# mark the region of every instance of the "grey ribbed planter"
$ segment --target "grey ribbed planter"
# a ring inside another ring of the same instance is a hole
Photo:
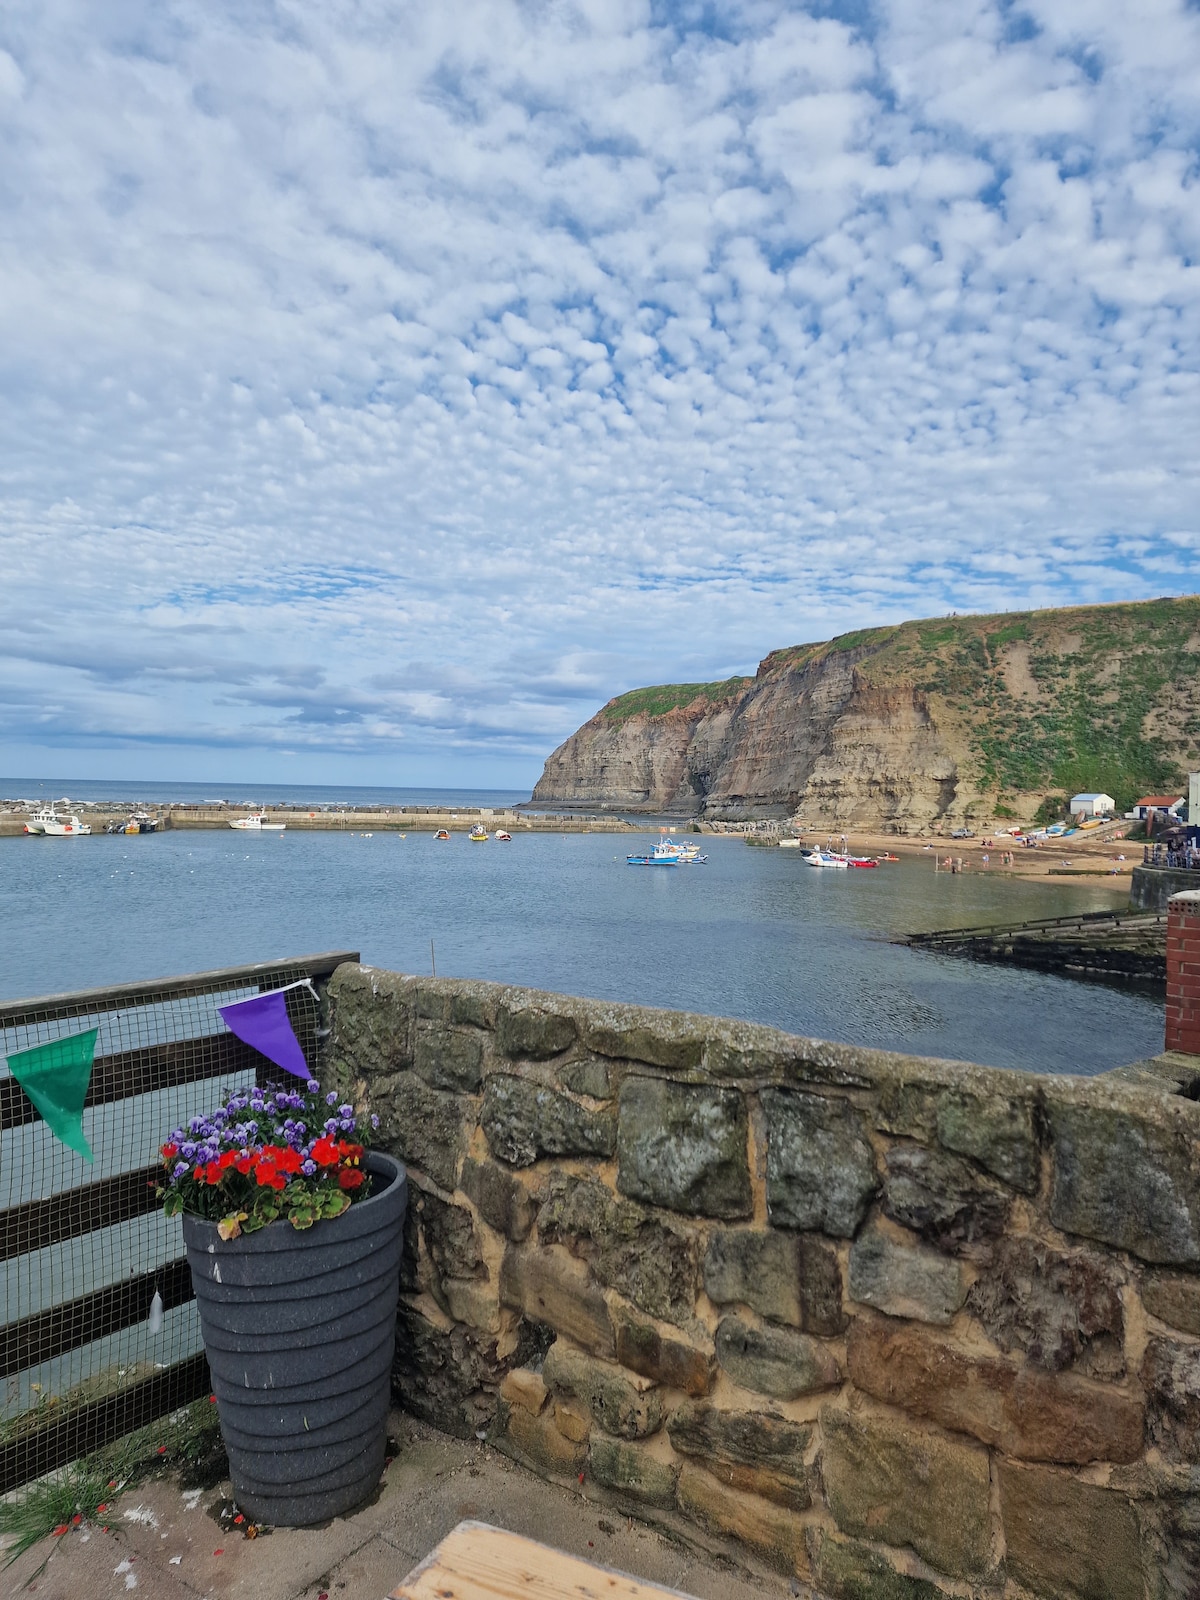
[[[373,1183],[370,1197],[302,1232],[282,1221],[232,1241],[221,1241],[215,1223],[184,1215],[184,1236],[236,1499],[252,1521],[298,1527],[324,1521],[362,1503],[374,1491],[383,1470],[407,1184],[404,1166],[388,1155],[369,1151],[363,1163]]]

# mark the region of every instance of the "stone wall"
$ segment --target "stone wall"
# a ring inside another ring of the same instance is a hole
[[[378,1142],[408,1162],[413,1188],[395,1385],[404,1405],[449,1432],[486,1437],[540,1473],[716,1549],[729,1541],[835,1600],[937,1600],[943,1595],[1081,1600],[1194,1600],[1200,1593],[1200,1105],[1186,1096],[1098,1080],[1029,1075],[822,1044],[755,1026],[470,982],[428,980],[349,965],[333,976],[329,1076],[381,1120]]]

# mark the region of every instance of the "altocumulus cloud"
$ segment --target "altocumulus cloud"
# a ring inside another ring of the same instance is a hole
[[[765,648],[905,615],[1157,594],[1196,587],[1200,308],[1200,14],[1182,0],[883,1],[867,6],[629,0],[439,0],[435,6],[376,0],[14,0],[0,19],[0,525],[3,529],[0,738],[65,770],[67,751],[207,749],[220,772],[285,751],[383,777],[533,777],[543,753],[610,693],[642,683],[749,670]]]

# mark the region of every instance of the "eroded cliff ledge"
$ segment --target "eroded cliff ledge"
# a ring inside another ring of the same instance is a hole
[[[535,802],[708,817],[714,821],[801,814],[809,821],[914,832],[938,822],[997,816],[1029,821],[1048,796],[1092,789],[1107,791],[1125,808],[1141,793],[1176,790],[1200,761],[1200,596],[1116,605],[916,621],[773,652],[751,678],[634,691],[613,699],[550,756],[533,796]]]

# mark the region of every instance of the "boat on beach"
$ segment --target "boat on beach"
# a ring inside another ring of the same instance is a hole
[[[283,832],[286,827],[286,823],[270,821],[266,813],[255,813],[248,816],[231,820],[228,825],[233,829],[243,831],[258,831]]]

